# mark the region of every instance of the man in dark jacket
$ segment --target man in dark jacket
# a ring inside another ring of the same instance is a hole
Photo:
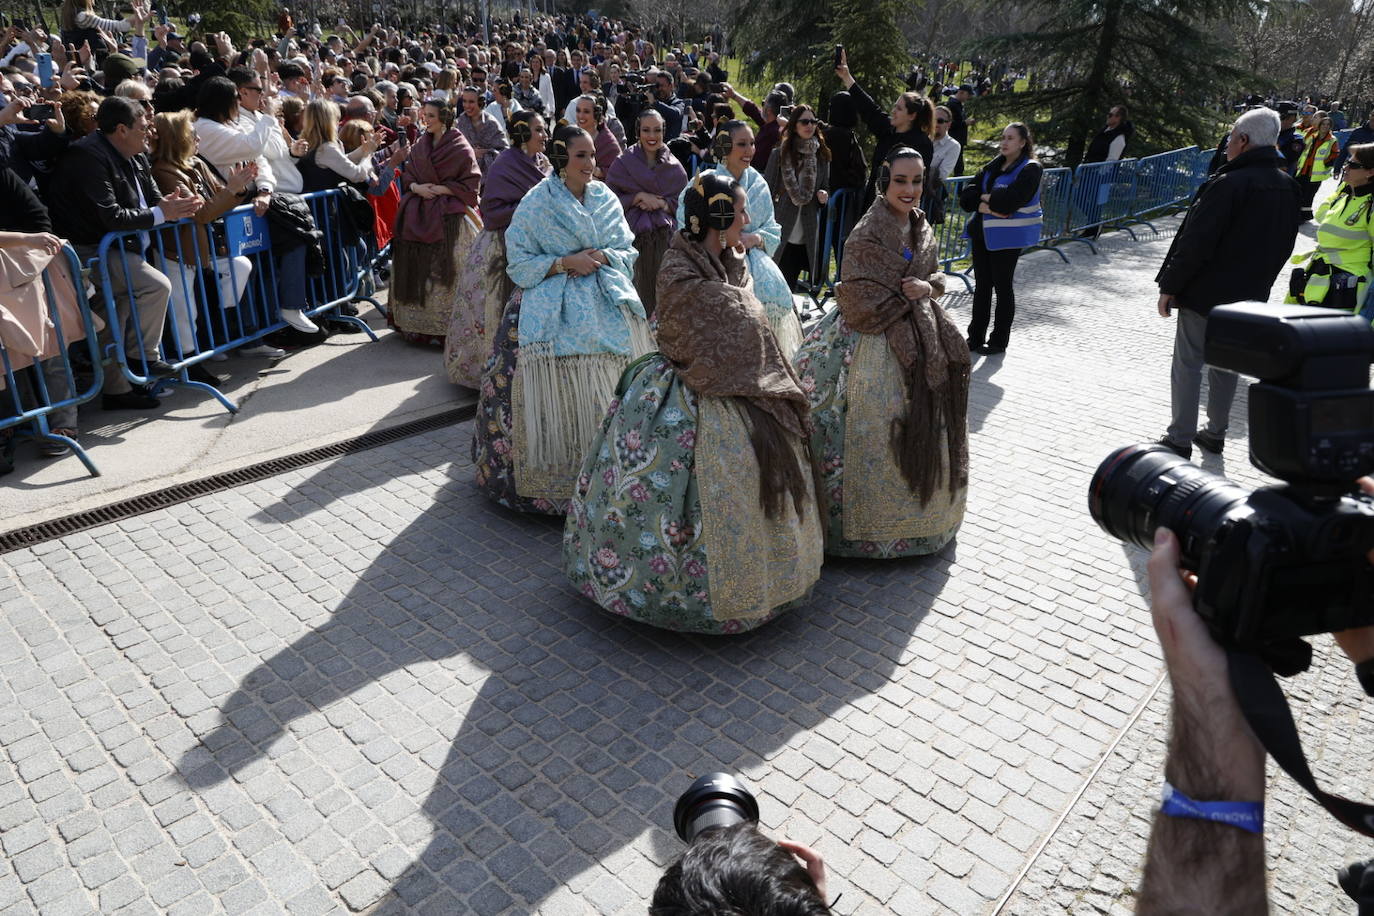
[[[1242,114],[1232,127],[1227,148],[1227,162],[1199,188],[1156,278],[1159,287],[1158,312],[1166,319],[1177,306],[1178,312],[1171,380],[1172,422],[1160,443],[1184,457],[1191,457],[1193,442],[1214,453],[1221,453],[1238,378],[1232,373],[1210,367],[1207,427],[1197,430],[1206,317],[1216,305],[1254,300],[1266,301],[1276,278],[1292,251],[1299,225],[1299,191],[1296,181],[1284,172],[1284,161],[1275,146],[1280,128],[1279,114],[1265,107]]]
[[[1125,149],[1134,132],[1134,128],[1129,119],[1129,113],[1125,105],[1118,105],[1109,110],[1105,127],[1096,134],[1090,142],[1083,160],[1086,163],[1117,161],[1123,158]]]
[[[137,230],[111,245],[106,260],[118,321],[102,333],[102,348],[116,331],[122,336],[129,367],[146,376],[170,374],[171,368],[160,359],[160,344],[170,291],[170,281],[145,259],[150,230],[160,224],[192,215],[203,205],[201,199],[184,191],[163,197],[156,188],[146,158],[149,128],[148,112],[137,102],[121,96],[103,99],[96,114],[97,130],[69,146],[60,162],[48,195],[56,233],[70,241],[82,262],[98,256],[100,243],[105,233]],[[103,406],[107,409],[156,407],[159,402],[145,393],[135,392],[121,371],[113,369],[105,373]],[[102,281],[98,270],[91,277],[97,283]]]

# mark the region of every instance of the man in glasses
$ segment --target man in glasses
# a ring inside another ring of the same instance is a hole
[[[955,175],[956,167],[962,152],[962,145],[949,134],[953,116],[949,107],[942,105],[935,108],[935,132],[933,140],[934,154],[930,166],[932,183],[941,182]]]

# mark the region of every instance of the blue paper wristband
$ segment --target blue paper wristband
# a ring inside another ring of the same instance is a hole
[[[1211,821],[1236,827],[1249,832],[1258,834],[1263,832],[1264,805],[1260,802],[1230,802],[1224,801],[1206,802],[1193,800],[1165,781],[1163,785],[1160,813],[1168,816],[1190,818]]]

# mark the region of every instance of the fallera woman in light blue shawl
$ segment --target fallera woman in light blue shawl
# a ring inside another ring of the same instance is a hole
[[[763,175],[749,165],[754,152],[754,132],[745,122],[736,120],[721,124],[713,142],[713,153],[720,165],[710,171],[737,181],[745,191],[749,218],[743,238],[756,295],[765,308],[770,326],[784,354],[791,359],[802,344],[802,330],[790,289],[772,256],[781,244],[781,227],[775,217],[771,191]],[[684,209],[680,201],[678,208],[678,225],[683,225]]]
[[[506,232],[507,272],[516,287],[499,328],[482,381],[473,449],[478,483],[498,502],[518,510],[563,514],[587,446],[598,432],[622,371],[632,360],[654,349],[648,323],[632,280],[637,251],[618,198],[608,187],[592,178],[595,165],[593,140],[577,127],[561,127],[546,150],[556,172],[535,186],[521,201]]]

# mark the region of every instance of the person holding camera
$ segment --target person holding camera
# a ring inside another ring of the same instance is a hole
[[[656,282],[662,260],[677,226],[675,215],[679,197],[689,181],[686,171],[664,142],[664,120],[654,108],[641,111],[636,121],[637,141],[610,166],[605,181],[619,197],[631,229],[635,234],[635,246],[639,253],[634,269],[634,281],[647,315],[652,318],[657,303]]]
[[[1189,459],[1194,442],[1214,454],[1222,451],[1237,383],[1235,374],[1215,367],[1208,370],[1207,428],[1197,430],[1206,322],[1209,312],[1217,305],[1251,300],[1266,301],[1276,277],[1291,253],[1300,223],[1300,192],[1297,182],[1284,172],[1284,164],[1276,146],[1280,129],[1279,114],[1266,107],[1244,112],[1233,125],[1227,142],[1226,163],[1199,187],[1156,277],[1160,292],[1156,309],[1166,319],[1178,308],[1171,374],[1171,424],[1158,443]]]
[[[1316,249],[1293,256],[1290,262],[1296,266],[1290,279],[1290,291],[1284,302],[1322,306],[1358,312],[1365,300],[1374,269],[1374,164],[1374,144],[1349,146],[1341,177],[1342,183],[1334,195],[1318,207],[1317,218]]]
[[[1169,528],[1159,528],[1148,566],[1152,617],[1172,687],[1170,738],[1164,773],[1166,802],[1154,817],[1136,913],[1147,916],[1185,910],[1209,913],[1263,913],[1268,911],[1263,831],[1263,803],[1265,796],[1265,751],[1246,721],[1229,678],[1229,659],[1192,606],[1197,577],[1182,567],[1179,539]],[[1342,888],[1360,903],[1360,916],[1374,911],[1374,871],[1366,861],[1342,868],[1337,878]],[[1374,626],[1334,633],[1335,641],[1354,664],[1367,666],[1374,657]],[[1374,481],[1364,477],[1359,483],[1365,495],[1374,495]],[[1366,558],[1374,565],[1374,551]]]
[[[903,92],[886,114],[852,76],[847,63],[847,52],[840,48],[835,71],[876,140],[863,202],[864,213],[871,206],[878,193],[876,188],[878,175],[889,151],[902,146],[915,149],[926,163],[933,161],[934,149],[931,136],[934,120],[933,106],[929,100],[914,92]]]
[[[674,236],[658,275],[656,334],[659,352],[632,364],[597,438],[590,443],[570,505],[564,538],[564,564],[571,583],[586,597],[613,613],[672,630],[716,634],[748,631],[805,602],[821,571],[823,541],[807,438],[807,397],[753,290],[743,239],[749,217],[746,191],[730,174],[712,171],[698,176],[683,194],[683,229]]]

